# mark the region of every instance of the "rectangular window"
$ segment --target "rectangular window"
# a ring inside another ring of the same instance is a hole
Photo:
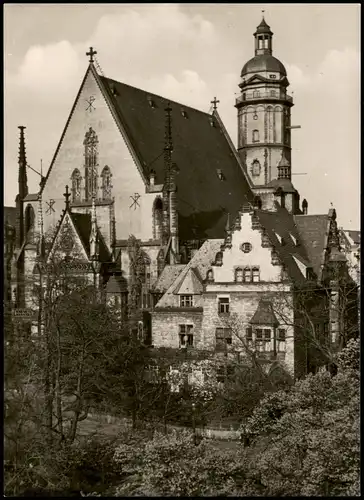
[[[266,342],[271,341],[271,330],[269,329],[264,329],[263,332],[263,337]]]
[[[179,343],[180,347],[194,346],[193,345],[193,325],[179,325]]]
[[[253,282],[259,282],[260,280],[260,269],[257,267],[256,267],[252,269],[252,274]]]
[[[216,349],[219,350],[226,350],[227,346],[228,345],[232,345],[232,333],[231,328],[216,328]]]
[[[244,271],[244,281],[245,283],[250,282],[251,282],[251,269],[249,268],[245,268]]]
[[[261,329],[256,329],[256,340],[263,340],[263,330]]]
[[[276,91],[275,90],[271,90],[270,93],[271,97],[276,97]]]
[[[180,307],[192,307],[193,305],[193,296],[191,295],[181,295],[180,298]]]
[[[221,296],[218,300],[218,310],[219,314],[228,314],[229,312],[229,298],[221,298]]]

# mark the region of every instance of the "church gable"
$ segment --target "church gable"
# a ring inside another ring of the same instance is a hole
[[[89,262],[89,258],[84,243],[81,238],[79,233],[76,228],[70,213],[66,212],[56,232],[47,260],[49,262],[54,257],[61,260],[67,257],[78,261]]]
[[[69,185],[71,192],[71,206],[85,212],[91,207],[91,199],[94,194],[97,205],[111,206],[114,197],[115,229],[116,233],[127,235],[140,233],[143,219],[143,203],[145,206],[145,180],[119,118],[115,113],[112,102],[92,64],[90,64],[85,76],[48,172],[42,192],[44,207],[44,219],[45,229],[55,226],[63,208],[62,192],[65,186]],[[110,233],[111,216],[102,225],[105,240]]]

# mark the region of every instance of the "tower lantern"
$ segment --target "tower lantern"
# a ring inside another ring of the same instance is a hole
[[[270,26],[266,22],[263,15],[262,20],[256,30],[254,34],[255,40],[255,55],[260,55],[267,54],[272,55],[272,40],[273,34],[270,29]]]

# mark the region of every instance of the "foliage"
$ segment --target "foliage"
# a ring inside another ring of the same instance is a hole
[[[121,445],[116,449],[114,458],[121,470],[129,474],[129,478],[116,490],[116,496],[128,495],[189,496],[218,495],[234,494],[243,477],[241,465],[236,459],[235,453],[229,452],[216,453],[209,445],[203,442],[198,446],[194,446],[192,433],[185,431],[174,431],[168,435],[156,433],[153,439],[139,445],[137,452],[134,445]]]
[[[257,437],[254,442],[254,450],[259,450],[249,468],[250,475],[263,484],[267,495],[271,496],[292,495],[334,496],[359,494],[359,462],[360,458],[359,425],[359,380],[353,376],[351,371],[345,371],[333,377],[327,372],[310,375],[298,382],[288,391],[281,391],[265,397],[248,421],[246,430]]]

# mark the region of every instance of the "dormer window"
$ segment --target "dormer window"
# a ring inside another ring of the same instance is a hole
[[[181,109],[181,113],[183,117],[187,119],[188,117],[187,111],[183,109]]]
[[[219,179],[222,181],[224,181],[226,179],[221,169],[217,169],[216,171]]]
[[[259,131],[256,129],[252,131],[252,142],[255,143],[259,142],[260,138],[259,140]]]
[[[156,107],[154,102],[151,96],[149,96],[147,97],[149,105],[149,106],[154,109]]]

